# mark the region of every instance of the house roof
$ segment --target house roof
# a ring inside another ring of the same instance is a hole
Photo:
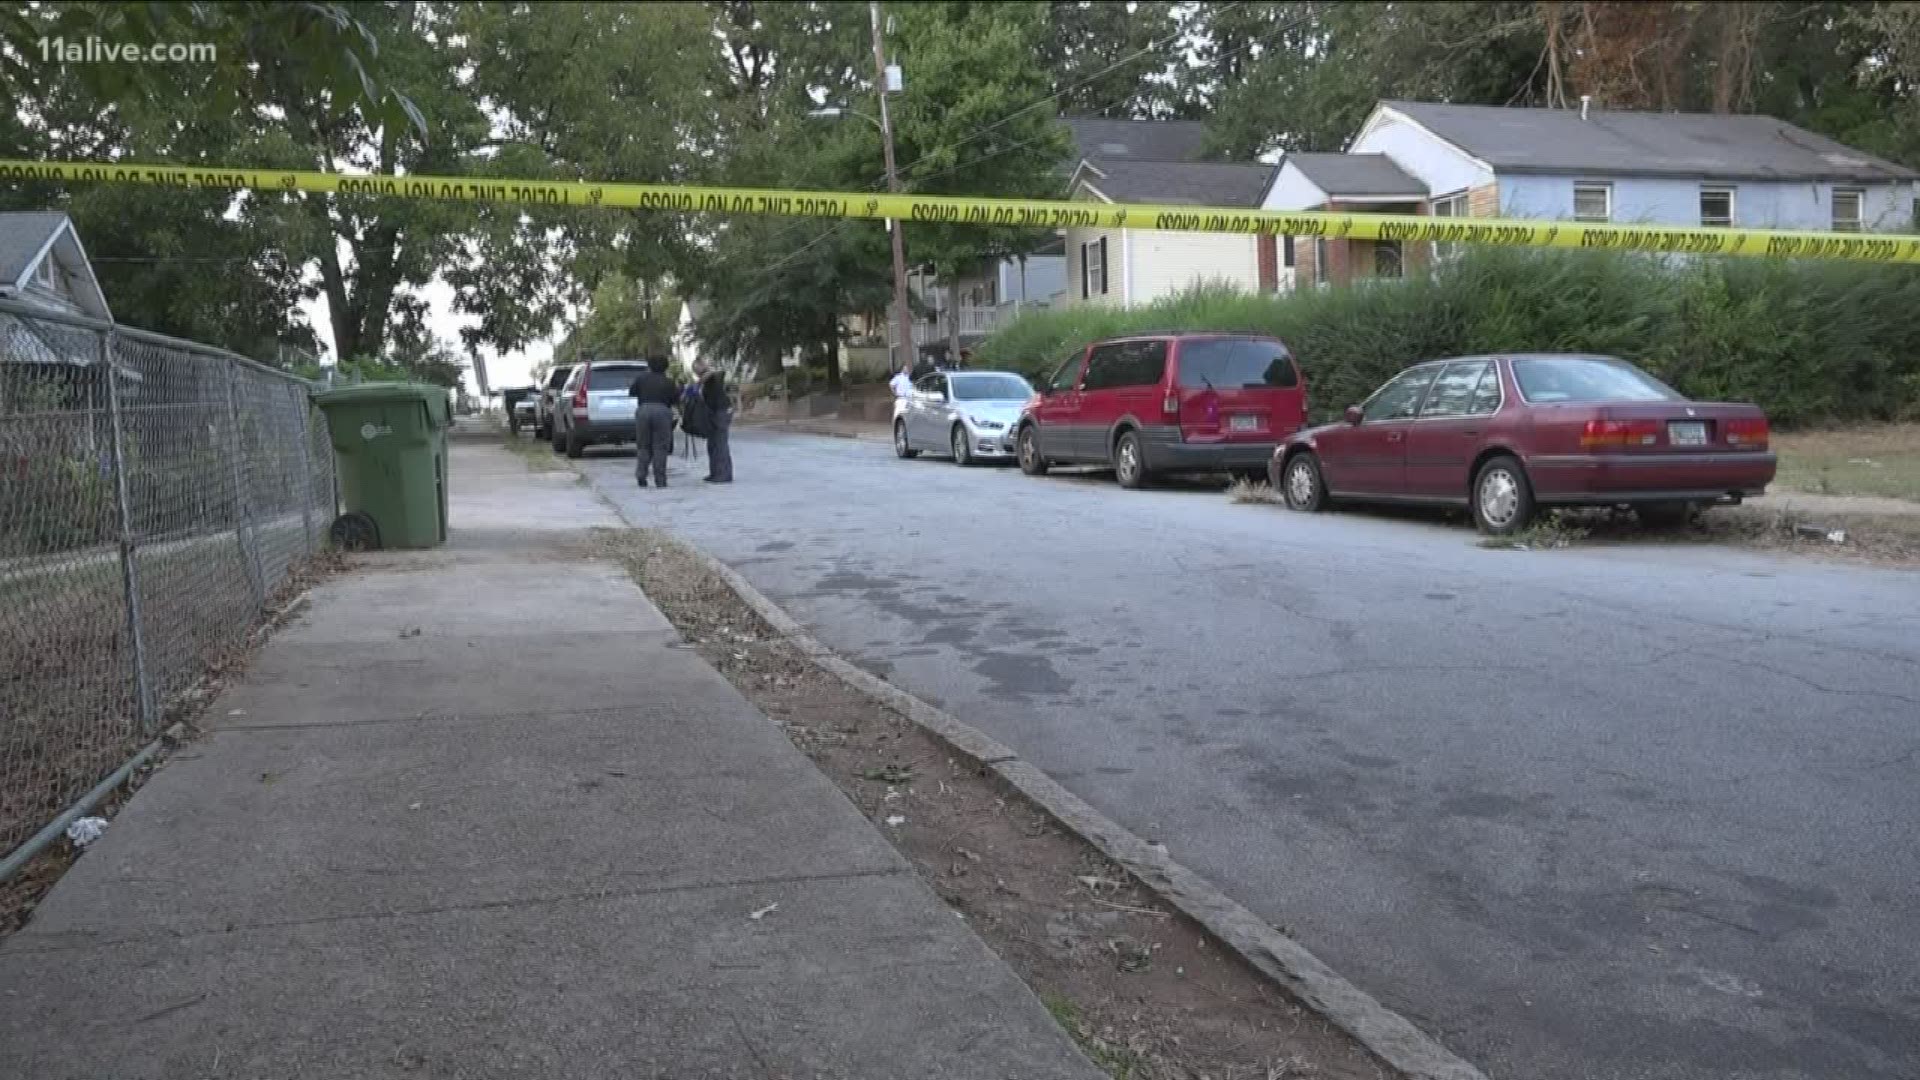
[[[18,297],[24,294],[36,270],[50,259],[69,276],[73,298],[84,314],[101,319],[112,320],[104,296],[76,231],[66,213],[43,211],[0,212],[0,296]]]
[[[1119,161],[1089,159],[1083,163],[1078,181],[1110,201],[1187,205],[1259,207],[1274,174],[1275,165],[1199,162]]]
[[[1920,179],[1920,172],[1883,160],[1785,122],[1767,116],[1594,110],[1583,120],[1578,110],[1459,105],[1384,100],[1379,107],[1399,113],[1500,172],[1681,177],[1715,179],[1893,182]]]
[[[1290,153],[1281,162],[1282,168],[1291,165],[1323,192],[1332,197],[1351,196],[1378,196],[1424,198],[1430,193],[1425,185],[1405,172],[1386,154]]]
[[[0,285],[23,285],[68,219],[66,214],[55,211],[36,212],[0,212]]]
[[[1067,117],[1062,120],[1072,132],[1078,158],[1085,159],[1148,161],[1192,161],[1198,159],[1206,131],[1203,122],[1112,119],[1085,117]]]

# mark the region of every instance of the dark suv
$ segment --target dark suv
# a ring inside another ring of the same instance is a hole
[[[1064,359],[1019,419],[1014,440],[1021,468],[1030,475],[1044,474],[1051,465],[1105,465],[1113,468],[1120,483],[1132,489],[1146,485],[1156,473],[1216,471],[1262,477],[1275,448],[1306,423],[1308,394],[1300,370],[1285,344],[1274,338],[1259,334],[1180,331],[1100,340]]]

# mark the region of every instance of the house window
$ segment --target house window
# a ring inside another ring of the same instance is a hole
[[[1573,215],[1576,221],[1602,223],[1612,221],[1612,187],[1609,183],[1576,182],[1574,186]]]
[[[1324,237],[1315,237],[1315,284],[1325,284],[1328,280],[1328,243]]]
[[[1284,234],[1281,239],[1282,248],[1281,253],[1282,266],[1293,269],[1296,265],[1295,238],[1292,234]],[[1916,219],[1920,221],[1920,201],[1916,201]]]
[[[1728,187],[1703,187],[1699,194],[1699,204],[1700,224],[1704,227],[1718,227],[1729,228],[1733,226],[1735,215],[1735,191]]]
[[[1467,192],[1462,192],[1435,199],[1431,203],[1431,216],[1449,218],[1460,218],[1470,216],[1470,200]],[[1456,243],[1439,242],[1433,245],[1433,260],[1437,263],[1450,261],[1458,257],[1463,251],[1463,246]]]
[[[1104,295],[1108,292],[1106,276],[1106,237],[1096,241],[1081,244],[1082,268],[1081,282],[1083,298],[1099,295]]]
[[[1381,240],[1374,243],[1375,276],[1382,278],[1397,278],[1403,275],[1403,254],[1401,240]]]
[[[1864,192],[1860,189],[1834,188],[1831,193],[1831,206],[1832,230],[1840,232],[1859,232],[1862,228],[1862,208]]]

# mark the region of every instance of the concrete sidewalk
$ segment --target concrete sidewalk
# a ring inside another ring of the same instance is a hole
[[[455,443],[451,543],[441,551],[368,557],[369,567],[316,588],[310,610],[276,636],[206,720],[213,730],[157,772],[45,901],[31,924],[0,946],[0,1078],[24,1078],[541,1077],[1099,1078],[1033,996],[814,766],[690,649],[617,567],[585,558],[580,529],[617,523],[571,472],[537,474],[497,446]]]

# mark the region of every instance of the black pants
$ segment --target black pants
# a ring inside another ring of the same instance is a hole
[[[711,415],[711,430],[707,438],[709,463],[709,477],[717,481],[729,482],[733,481],[733,465],[730,446],[730,431],[733,409],[725,409]]]
[[[660,486],[666,486],[668,458],[672,449],[673,416],[670,407],[657,403],[644,403],[636,411],[636,478],[641,485],[647,484],[649,468],[655,483]]]

